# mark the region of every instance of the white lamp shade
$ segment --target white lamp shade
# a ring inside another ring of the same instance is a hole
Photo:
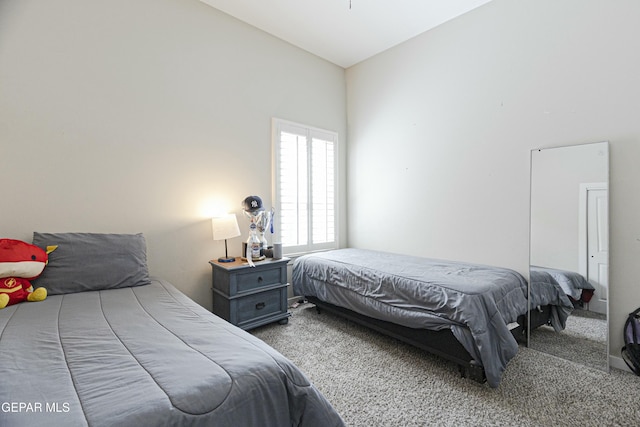
[[[228,214],[228,215],[217,217],[213,217],[212,220],[213,240],[223,240],[239,236],[241,235],[238,224],[237,219],[235,214]]]

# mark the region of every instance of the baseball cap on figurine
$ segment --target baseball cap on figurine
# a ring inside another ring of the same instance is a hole
[[[255,212],[261,210],[263,210],[263,204],[261,198],[257,196],[248,196],[243,200],[242,205],[244,210],[250,212]]]

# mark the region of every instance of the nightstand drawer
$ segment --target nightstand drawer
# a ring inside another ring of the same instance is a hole
[[[252,271],[248,273],[239,273],[236,275],[237,285],[237,292],[242,293],[267,286],[280,283],[286,283],[286,278],[281,278],[281,269],[275,268],[273,269]]]
[[[285,287],[242,297],[237,299],[237,320],[239,325],[249,320],[254,320],[280,313],[286,312],[286,306],[282,308],[282,301],[283,289],[286,291]]]
[[[255,263],[255,267],[251,267],[238,257],[235,262],[223,263],[214,260],[210,261],[212,268],[213,313],[233,324],[247,330],[273,322],[288,323],[287,288],[288,290],[287,265],[290,259],[286,258],[275,260],[269,259]]]

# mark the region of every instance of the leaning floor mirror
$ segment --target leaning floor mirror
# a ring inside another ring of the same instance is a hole
[[[530,273],[530,298],[534,287],[539,280],[550,283],[558,292],[557,296],[568,315],[563,328],[530,324],[529,343],[531,348],[601,370],[609,371],[608,324],[608,213],[609,151],[608,141],[570,146],[531,150]],[[538,306],[530,309],[542,312],[542,307]],[[530,313],[530,319],[535,317],[535,313]]]

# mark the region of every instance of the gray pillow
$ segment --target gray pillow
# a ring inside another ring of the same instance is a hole
[[[32,281],[34,288],[45,287],[50,295],[138,286],[150,284],[146,254],[146,243],[143,234],[58,233],[44,233],[34,232],[33,244],[46,250],[46,246],[57,245],[57,249],[49,254],[49,261],[42,275]]]

